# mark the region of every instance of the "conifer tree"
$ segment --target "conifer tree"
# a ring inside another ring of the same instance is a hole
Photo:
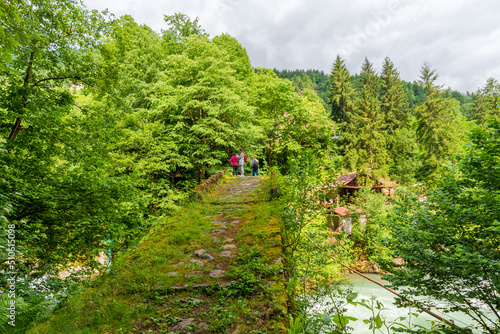
[[[452,98],[442,98],[443,93],[440,86],[436,85],[438,75],[427,62],[421,68],[420,80],[417,82],[426,90],[427,96],[427,100],[415,106],[416,118],[416,132],[419,143],[424,152],[424,168],[422,171],[422,176],[427,177],[431,176],[439,165],[448,159],[452,157],[452,154],[458,152],[463,141],[466,130],[466,123],[464,117],[460,114],[458,101]]]
[[[347,113],[347,129],[346,138],[347,142],[346,149],[346,157],[347,167],[353,170],[357,170],[375,177],[382,175],[387,167],[387,157],[385,135],[385,124],[378,97],[380,89],[380,80],[375,71],[371,63],[365,58],[360,76],[360,95],[356,102],[352,112]]]
[[[500,84],[497,80],[493,78],[489,78],[483,88],[478,90],[474,97],[474,104],[473,109],[474,117],[478,124],[483,124],[489,119],[500,119]]]
[[[383,65],[381,79],[381,111],[385,118],[387,133],[387,150],[390,167],[391,176],[404,183],[413,181],[413,176],[418,165],[416,153],[417,148],[415,135],[415,131],[410,129],[410,115],[408,112],[408,99],[398,72],[393,63],[387,56]]]
[[[351,76],[343,60],[337,55],[330,77],[331,84],[330,89],[330,95],[332,107],[332,113],[331,115],[333,120],[340,123],[345,122],[347,113],[351,111],[354,105],[355,93],[354,85],[350,80]]]
[[[408,120],[407,112],[408,102],[401,81],[399,74],[392,61],[387,57],[386,57],[383,64],[381,86],[381,110],[385,117],[385,120],[387,125],[388,135],[393,135],[396,129],[403,127],[407,124]]]

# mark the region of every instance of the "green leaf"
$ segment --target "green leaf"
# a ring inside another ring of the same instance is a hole
[[[332,321],[332,317],[328,315],[322,314],[320,315],[319,316],[320,320],[327,325],[331,323]]]
[[[358,293],[356,292],[352,292],[354,293],[350,293],[346,296],[346,300],[349,302],[352,302],[353,301],[358,297]]]

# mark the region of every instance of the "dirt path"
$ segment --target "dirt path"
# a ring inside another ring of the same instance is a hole
[[[193,258],[189,262],[202,267],[209,267],[213,269],[210,272],[198,270],[192,271],[189,275],[209,278],[205,281],[194,285],[196,287],[201,287],[216,283],[220,286],[228,286],[231,282],[223,276],[227,273],[233,263],[237,261],[237,257],[239,249],[238,244],[238,237],[244,229],[244,226],[248,219],[245,214],[249,206],[255,203],[256,199],[256,192],[262,192],[265,184],[262,178],[256,177],[233,177],[229,176],[216,190],[206,196],[202,203],[206,203],[211,205],[213,209],[209,215],[205,215],[203,219],[208,219],[213,227],[210,232],[212,240],[193,252]],[[184,289],[189,287],[189,283],[181,286],[173,286],[174,289]],[[212,278],[218,278],[215,282]],[[178,275],[174,272],[169,274]]]
[[[222,184],[213,194],[205,199],[206,202],[214,203],[215,213],[203,217],[210,220],[215,227],[211,232],[214,243],[223,249],[210,255],[206,249],[197,249],[193,254],[199,258],[211,261],[212,265],[216,264],[216,268],[209,273],[210,278],[221,277],[219,284],[223,286],[230,283],[223,279],[223,275],[228,271],[234,261],[237,260],[238,248],[238,243],[235,239],[241,231],[247,219],[242,216],[248,205],[254,203],[255,199],[255,191],[262,190],[264,186],[261,178],[253,177],[240,177],[236,178],[232,178],[230,182]]]

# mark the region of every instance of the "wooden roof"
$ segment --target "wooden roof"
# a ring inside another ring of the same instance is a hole
[[[355,179],[356,179],[357,175],[356,173],[351,173],[353,174],[343,175],[336,179],[336,183],[342,183],[347,184],[351,182]]]
[[[351,206],[348,208],[342,207],[338,207],[333,210],[334,212],[335,213],[341,216],[346,216],[350,215],[355,211],[361,214],[364,212],[363,209],[352,207]]]
[[[397,183],[394,181],[382,178],[381,178],[378,180],[380,184],[379,186],[382,186],[388,188],[393,188],[397,187]]]
[[[339,185],[344,188],[348,188],[357,189],[365,187],[363,186],[355,185],[347,186],[347,185],[357,178],[357,173],[352,173],[347,175],[343,175],[336,179],[336,184]],[[374,185],[372,185],[372,188],[395,188],[398,184],[394,181],[382,178],[381,178],[376,181]]]
[[[343,207],[338,207],[334,209],[334,212],[339,215],[342,216],[346,216],[350,214],[348,209],[347,209]]]

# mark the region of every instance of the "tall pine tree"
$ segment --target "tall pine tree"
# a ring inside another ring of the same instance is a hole
[[[474,117],[478,124],[483,124],[489,119],[493,119],[497,120],[500,119],[500,84],[497,80],[493,78],[489,78],[483,88],[478,90],[474,97],[474,104],[473,109]]]
[[[385,116],[385,120],[387,125],[388,135],[393,135],[396,129],[403,127],[407,124],[408,120],[407,107],[408,109],[408,103],[399,74],[392,61],[386,56],[383,66],[381,80],[381,111]]]
[[[354,106],[355,94],[354,84],[351,81],[351,76],[343,60],[337,55],[330,77],[331,84],[330,87],[330,95],[332,107],[332,118],[335,122],[340,123],[345,122],[347,113],[351,112]]]
[[[427,95],[427,100],[415,106],[416,118],[416,132],[419,143],[424,152],[424,164],[421,176],[431,178],[438,166],[448,159],[452,157],[452,154],[458,152],[464,139],[464,135],[467,125],[464,118],[460,113],[459,108],[459,102],[451,98],[443,98],[443,93],[440,86],[436,85],[438,75],[434,69],[426,62],[421,69],[420,78],[418,82],[426,91]]]
[[[378,98],[380,89],[380,79],[373,68],[373,65],[365,58],[360,76],[360,94],[352,111],[347,113],[347,133],[346,157],[347,167],[352,170],[356,170],[374,177],[382,176],[387,168],[387,157],[385,135],[385,129],[386,127],[383,115],[380,108],[380,102]]]
[[[408,100],[399,73],[390,59],[386,57],[383,64],[381,79],[381,111],[385,118],[387,133],[387,149],[390,166],[389,168],[391,176],[400,182],[405,183],[412,182],[416,170],[418,166],[418,157],[416,153],[417,149],[415,131],[411,130],[409,122],[411,116],[408,111]]]

